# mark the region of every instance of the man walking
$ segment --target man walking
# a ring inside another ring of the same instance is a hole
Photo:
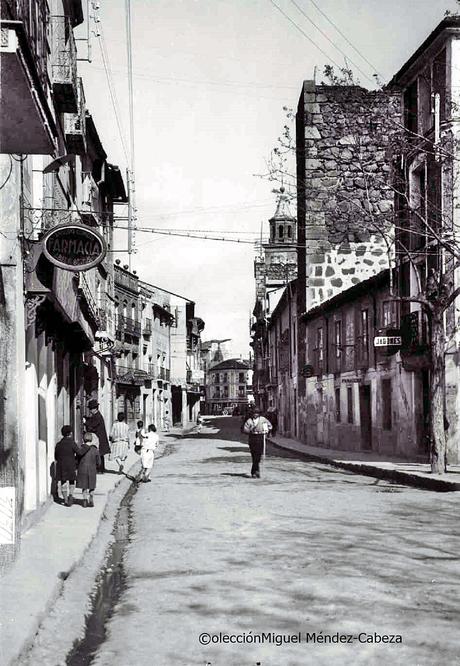
[[[252,478],[260,478],[260,472],[259,467],[261,458],[264,451],[264,438],[272,428],[271,424],[265,417],[261,416],[259,408],[254,408],[251,416],[246,421],[243,428],[245,433],[249,435],[249,446],[252,458],[252,463],[251,474]]]
[[[105,467],[104,456],[111,453],[111,450],[104,419],[99,410],[99,403],[95,398],[88,401],[88,407],[90,414],[85,420],[85,425],[86,431],[94,434],[97,438],[100,458],[99,473],[105,473]]]

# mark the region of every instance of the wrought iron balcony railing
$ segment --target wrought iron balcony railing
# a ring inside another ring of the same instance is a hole
[[[117,329],[129,334],[137,336],[140,336],[141,330],[141,325],[139,321],[132,318],[121,315],[119,314],[117,324]]]
[[[58,107],[61,112],[72,113],[78,113],[77,68],[77,53],[73,30],[69,17],[65,16],[52,16],[51,21],[53,50],[52,57],[52,79],[54,98]]]

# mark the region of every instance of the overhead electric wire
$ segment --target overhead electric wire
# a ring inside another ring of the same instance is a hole
[[[301,27],[287,14],[273,1],[275,0],[269,0],[272,5],[298,30],[302,35],[322,53],[326,58],[340,69],[343,67],[338,63],[321,48]]]
[[[137,227],[136,230],[137,232],[146,233],[152,233],[161,235],[181,237],[184,238],[195,238],[203,240],[207,240],[224,242],[228,242],[242,244],[247,244],[254,245],[254,241],[248,240],[237,239],[233,239],[221,237],[220,238],[204,235],[198,235],[191,233],[181,233],[166,231],[155,230],[150,228],[145,228]],[[127,227],[122,227],[123,230]]]
[[[104,68],[108,85],[111,100],[117,124],[120,138],[127,165],[129,162],[129,155],[124,135],[124,131],[120,117],[119,106],[114,83],[108,55],[105,44],[102,23],[100,23],[98,38]]]
[[[314,0],[310,0],[310,1],[320,13],[335,29],[349,45],[373,70],[376,74],[380,75],[377,69],[363,54],[360,50],[356,48],[353,44],[340,29],[326,14],[318,5]]]
[[[308,15],[299,4],[295,0],[291,0],[291,2],[306,19],[316,28],[331,45],[343,55],[345,59],[349,61],[360,73],[370,81],[375,82],[373,78],[369,76],[336,44],[334,42]]]
[[[0,190],[4,188],[9,181],[11,177],[13,168],[13,161],[11,155],[9,155],[10,160],[9,171],[7,176],[3,183],[0,186]]]

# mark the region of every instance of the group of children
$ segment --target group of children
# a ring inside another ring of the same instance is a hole
[[[87,431],[83,437],[83,443],[80,447],[74,439],[72,429],[69,425],[64,425],[61,430],[62,438],[55,447],[55,462],[56,482],[61,485],[61,492],[66,506],[72,506],[75,486],[82,489],[84,507],[94,507],[94,492],[96,485],[96,478],[97,470],[101,463],[101,459],[98,447],[93,441],[93,434]]]
[[[94,507],[94,492],[96,487],[97,473],[101,469],[103,457],[100,455],[97,440],[91,432],[85,432],[83,436],[83,445],[78,445],[74,438],[71,426],[66,425],[61,428],[62,439],[55,446],[55,473],[56,483],[60,485],[65,506],[72,506],[74,498],[75,487],[82,489],[83,507]],[[141,455],[141,471],[136,480],[140,482],[149,482],[154,460],[154,452],[158,445],[159,438],[155,425],[149,425],[146,431],[142,421],[138,421],[135,444],[135,451]],[[120,472],[124,467],[119,463]],[[112,447],[116,448],[116,443],[112,443]]]

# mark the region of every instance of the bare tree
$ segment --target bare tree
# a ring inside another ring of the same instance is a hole
[[[380,86],[370,93],[355,84],[350,70],[344,69],[337,73],[328,65],[325,69],[326,87],[334,88],[334,98],[339,109],[335,122],[340,124],[343,136],[347,138],[346,148],[348,157],[353,166],[352,178],[331,175],[330,195],[322,208],[327,210],[326,225],[330,242],[334,244],[352,240],[365,240],[371,235],[380,237],[386,248],[390,270],[390,295],[393,300],[400,303],[400,311],[407,314],[409,303],[417,303],[426,323],[430,378],[429,425],[432,473],[443,473],[446,469],[445,359],[446,346],[457,330],[455,301],[460,294],[460,287],[455,285],[455,274],[460,265],[460,234],[454,219],[455,202],[453,194],[459,174],[457,140],[450,128],[440,131],[438,121],[433,131],[418,133],[416,112],[406,104],[405,117],[400,114],[400,92],[393,88]],[[286,123],[277,145],[267,161],[267,172],[260,175],[272,181],[285,182],[294,189],[303,185],[287,167],[296,150],[293,126],[294,113],[286,107]],[[308,197],[316,197],[324,188],[315,188],[309,173]],[[380,150],[366,150],[366,144],[371,139]],[[375,168],[376,154],[385,162],[383,168]],[[359,200],[354,195],[357,187],[362,192]]]

